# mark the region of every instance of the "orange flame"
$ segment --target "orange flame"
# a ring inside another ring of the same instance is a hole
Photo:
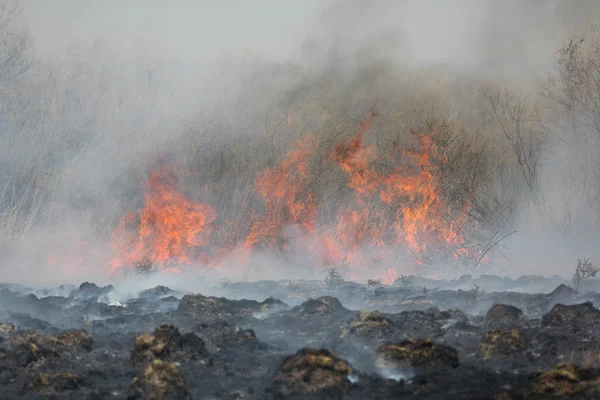
[[[212,206],[192,202],[180,189],[173,166],[163,167],[152,173],[144,186],[144,204],[138,214],[129,213],[120,222],[113,234],[114,259],[108,266],[109,273],[145,260],[160,268],[200,262],[213,266],[221,266],[219,257],[236,249],[247,262],[251,253],[258,249],[288,254],[299,250],[311,259],[313,268],[336,265],[348,267],[353,277],[361,268],[367,274],[372,263],[387,260],[400,248],[406,249],[413,257],[412,265],[387,264],[386,272],[380,276],[384,283],[391,283],[397,278],[399,270],[419,269],[426,264],[426,259],[432,255],[461,257],[468,256],[462,231],[470,205],[466,204],[462,214],[452,217],[452,212],[443,199],[441,165],[447,161],[447,156],[436,143],[436,132],[421,134],[410,131],[416,142],[414,149],[394,145],[394,166],[390,172],[381,172],[372,167],[378,156],[375,147],[366,144],[366,135],[371,129],[376,115],[372,114],[360,121],[353,139],[336,146],[327,158],[348,175],[347,187],[353,191],[352,203],[340,207],[334,220],[325,220],[319,200],[311,188],[311,158],[317,146],[316,137],[306,136],[300,140],[281,162],[260,172],[256,177],[254,188],[262,200],[264,209],[253,214],[244,240],[227,239],[228,246],[216,243],[217,239],[211,235],[216,218]],[[223,225],[239,226],[235,221],[221,221]],[[213,252],[206,251],[210,244]]]
[[[312,137],[307,137],[296,142],[296,146],[278,166],[268,168],[257,175],[255,186],[256,192],[262,197],[265,207],[263,215],[255,217],[244,245],[252,247],[262,241],[264,246],[273,250],[277,248],[281,241],[286,240],[283,236],[284,228],[291,227],[303,234],[312,233],[314,228],[314,217],[317,210],[313,200],[313,194],[307,187],[310,176],[307,158],[316,145],[316,140]]]
[[[128,213],[121,221],[113,234],[113,246],[116,256],[109,266],[109,274],[121,266],[134,264],[144,260],[160,267],[166,267],[170,264],[190,264],[202,257],[196,250],[207,244],[211,231],[211,224],[215,219],[214,211],[209,205],[192,203],[179,189],[177,177],[173,166],[162,166],[159,170],[151,173],[149,179],[144,185],[144,205],[137,218],[133,213]]]

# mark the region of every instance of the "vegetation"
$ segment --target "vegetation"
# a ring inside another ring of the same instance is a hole
[[[327,220],[338,207],[357,208],[344,171],[331,168],[328,156],[334,147],[354,137],[358,120],[377,109],[371,134],[364,140],[382,156],[372,161],[372,168],[383,173],[394,170],[396,159],[385,156],[393,146],[408,146],[414,133],[438,132],[434,140],[445,156],[434,160],[440,171],[441,196],[449,206],[448,221],[460,221],[469,247],[512,232],[533,204],[535,212],[566,234],[583,226],[588,231],[600,223],[600,107],[600,40],[596,33],[567,42],[558,52],[555,75],[537,93],[525,95],[507,82],[493,82],[469,75],[430,68],[415,69],[384,60],[367,60],[350,73],[341,64],[315,74],[295,66],[270,65],[258,60],[249,61],[242,95],[193,108],[183,118],[167,106],[188,91],[175,91],[169,86],[167,68],[148,61],[134,52],[113,56],[99,44],[90,50],[75,49],[57,60],[38,59],[15,0],[0,0],[0,250],[6,252],[41,231],[58,236],[65,226],[107,239],[125,212],[140,205],[141,183],[157,163],[177,159],[186,192],[195,199],[216,205],[215,238],[246,237],[254,214],[266,207],[255,191],[256,177],[267,168],[277,164],[308,131],[317,137],[308,162],[312,174],[305,184],[324,207],[318,218]],[[384,205],[377,198],[367,208],[388,219],[395,218],[403,203]],[[551,170],[553,183],[549,185],[544,160],[563,157],[559,171]],[[153,269],[152,259],[136,262],[135,271],[145,273]],[[122,57],[138,61],[133,71],[121,67]],[[570,154],[554,154],[554,142],[568,143],[560,149]],[[336,271],[327,282],[341,280]]]
[[[344,283],[345,280],[341,274],[335,268],[331,268],[325,280],[325,281],[330,288],[335,288],[339,286],[340,284]]]
[[[573,286],[578,289],[583,281],[591,279],[596,277],[600,269],[596,267],[587,259],[581,260],[583,259],[578,259],[577,267],[572,279]]]

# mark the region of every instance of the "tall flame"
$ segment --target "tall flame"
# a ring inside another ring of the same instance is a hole
[[[436,143],[436,132],[421,134],[411,130],[416,145],[410,149],[396,144],[392,147],[394,167],[385,173],[372,167],[378,159],[376,148],[367,144],[367,136],[377,115],[371,114],[359,122],[354,138],[335,146],[327,158],[347,175],[347,186],[354,194],[352,201],[340,207],[334,219],[326,219],[322,212],[322,202],[311,188],[311,158],[316,152],[318,141],[314,136],[307,136],[296,142],[294,147],[281,162],[257,174],[254,187],[263,204],[263,209],[253,214],[245,237],[234,246],[246,257],[257,249],[286,254],[299,250],[312,260],[311,267],[344,266],[351,270],[368,269],[374,260],[390,260],[396,249],[403,248],[412,255],[414,267],[421,267],[431,255],[459,257],[464,254],[463,226],[466,221],[466,212],[454,216],[443,199],[440,165],[447,162],[447,156]],[[138,213],[127,213],[113,233],[112,245],[115,256],[108,267],[109,273],[145,260],[160,269],[173,265],[198,263],[219,265],[219,254],[230,253],[231,248],[219,243],[212,233],[216,219],[214,210],[210,205],[192,202],[180,189],[173,165],[152,172],[144,187],[144,203]],[[385,282],[396,279],[399,270],[411,268],[405,265],[389,264],[381,278]],[[235,221],[221,221],[222,224],[237,225]],[[236,239],[229,238],[227,242],[229,247]]]
[[[163,166],[158,170],[151,173],[149,179],[144,185],[144,204],[138,215],[129,212],[120,222],[113,234],[113,249],[116,255],[109,266],[109,274],[119,267],[126,265],[132,265],[141,261],[146,260],[159,267],[163,267],[173,264],[190,264],[202,258],[199,249],[208,243],[211,231],[211,225],[215,219],[215,213],[209,205],[191,202],[179,188],[174,165]]]

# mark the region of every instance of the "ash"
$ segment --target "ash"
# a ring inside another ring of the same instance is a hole
[[[455,399],[592,398],[600,397],[600,331],[599,288],[592,283],[576,291],[558,277],[548,278],[533,276],[511,279],[494,276],[464,277],[454,281],[435,281],[417,278],[389,285],[315,281],[267,281],[232,283],[214,288],[210,293],[188,293],[160,285],[122,298],[113,286],[100,287],[92,283],[35,290],[13,284],[0,284],[0,384],[3,398],[105,399],[290,399],[451,398]]]

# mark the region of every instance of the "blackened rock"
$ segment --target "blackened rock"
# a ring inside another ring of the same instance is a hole
[[[403,369],[412,367],[421,369],[456,368],[459,364],[457,351],[453,347],[433,343],[429,338],[416,340],[408,339],[398,343],[386,344],[378,348],[376,362],[378,366],[390,369]]]
[[[157,359],[169,361],[190,359],[192,360],[203,357],[209,354],[202,339],[192,333],[182,335],[176,327],[168,325],[162,325],[154,331],[153,335],[145,333],[137,336],[135,344],[131,354],[131,359],[134,364],[150,361]]]
[[[542,316],[542,327],[548,327],[577,326],[588,326],[592,324],[600,322],[600,310],[594,308],[592,302],[587,302],[579,304],[573,305],[556,304],[551,311]]]
[[[510,305],[500,304],[496,304],[486,313],[485,320],[487,322],[499,322],[507,320],[512,320],[519,319],[524,313],[518,308]]]
[[[145,367],[136,378],[132,381],[127,399],[132,400],[191,400],[192,398],[183,376],[175,364],[168,363],[161,360],[154,360]]]
[[[350,386],[349,375],[353,372],[349,363],[339,358],[328,350],[324,349],[319,350],[306,348],[299,351],[294,356],[288,356],[276,372],[272,386],[269,388],[269,392],[273,393],[279,396],[283,396],[295,394],[301,394],[310,395],[325,390],[336,390],[341,392]]]

